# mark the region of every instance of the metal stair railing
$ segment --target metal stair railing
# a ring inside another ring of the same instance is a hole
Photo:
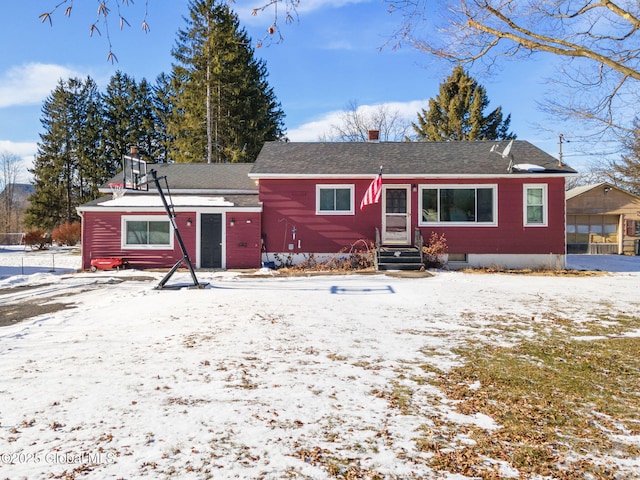
[[[416,227],[414,231],[414,245],[418,250],[420,254],[421,263],[425,264],[424,263],[424,254],[423,252],[424,240],[420,229]]]
[[[381,240],[380,231],[377,226],[375,229],[375,248],[374,265],[376,272],[379,268],[380,252],[381,244]]]

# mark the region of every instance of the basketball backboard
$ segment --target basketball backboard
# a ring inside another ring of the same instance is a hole
[[[147,169],[147,165],[145,161],[136,156],[125,155],[123,158],[123,186],[125,189],[136,190],[148,190]]]

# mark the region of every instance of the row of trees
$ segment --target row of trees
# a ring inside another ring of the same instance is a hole
[[[134,144],[148,160],[163,162],[254,162],[263,142],[283,138],[283,112],[266,80],[266,66],[254,58],[250,40],[227,5],[213,0],[191,1],[186,28],[179,30],[176,45],[172,53],[176,61],[170,74],[160,74],[153,85],[144,79],[139,82],[125,73],[117,72],[110,80],[104,92],[100,92],[93,78],[61,80],[44,103],[42,121],[44,128],[32,171],[35,182],[35,190],[26,217],[26,224],[49,230],[63,223],[77,220],[76,206],[98,197],[98,188],[119,170],[122,156]],[[402,136],[392,139],[439,141],[497,139],[515,138],[508,130],[510,117],[503,119],[500,107],[485,115],[489,102],[485,89],[460,66],[440,87],[440,92],[418,116],[418,120],[409,127],[398,115],[390,116],[389,112],[378,112],[375,118],[349,124],[350,120],[358,120],[359,116],[345,116],[343,125],[334,127],[339,133],[333,140],[358,141],[370,129],[382,129],[385,135]]]
[[[636,107],[640,93],[640,53],[638,49],[638,38],[640,34],[640,3],[636,1],[621,1],[597,0],[586,2],[559,0],[520,2],[504,0],[432,2],[428,0],[382,0],[388,9],[398,21],[398,29],[387,41],[392,47],[407,44],[422,51],[428,56],[461,65],[473,65],[476,71],[500,68],[506,61],[526,61],[535,56],[542,56],[553,63],[556,73],[548,79],[553,93],[541,101],[543,109],[559,120],[576,120],[584,122],[584,134],[574,133],[584,144],[609,139],[628,153],[621,160],[599,165],[600,173],[640,194],[640,181],[637,172],[640,168],[640,133]],[[249,5],[254,14],[265,15],[266,34],[256,45],[282,40],[281,24],[297,18],[298,8],[306,6],[307,0],[266,0]],[[100,12],[98,20],[91,24],[91,32],[97,23],[129,25],[126,3],[113,10],[106,8],[108,0],[95,0]],[[69,16],[73,5],[72,0],[50,1],[52,8],[41,15],[42,20],[51,22],[56,12],[62,11]],[[146,8],[140,23],[144,31],[149,30]],[[335,130],[334,137],[349,138],[348,132]]]
[[[145,80],[139,81],[119,71],[111,79],[104,94],[100,92],[93,78],[61,80],[44,104],[42,121],[44,129],[32,172],[35,180],[35,193],[32,196],[25,223],[47,229],[77,219],[75,207],[98,196],[98,188],[120,169],[122,156],[132,144],[138,146],[143,156],[153,161],[197,162],[206,160],[222,162],[254,161],[264,141],[280,136],[278,110],[272,107],[251,115],[251,105],[275,106],[266,94],[264,102],[245,97],[242,90],[233,93],[223,103],[221,91],[239,87],[230,80],[237,77],[250,84],[240,71],[226,81],[218,80],[215,89],[206,88],[207,82],[180,82],[180,79],[189,75],[183,66],[177,67],[180,76],[160,74],[154,86]],[[510,139],[516,135],[508,131],[510,116],[503,120],[501,106],[485,115],[489,100],[484,88],[460,66],[441,84],[439,94],[429,101],[429,108],[417,113],[417,123],[409,123],[398,114],[382,107],[369,116],[361,116],[354,102],[338,124],[333,125],[332,141],[365,141],[368,129],[380,129],[383,140],[418,140],[418,141],[493,140],[493,139]],[[204,73],[194,68],[194,78]],[[204,83],[206,90],[204,93],[197,88]],[[190,57],[182,53],[185,65]],[[175,85],[181,85],[179,92],[174,89]],[[251,92],[249,85],[243,90]],[[202,122],[203,117],[212,121]]]
[[[161,75],[152,87],[145,81],[138,83],[120,72],[112,79],[105,94],[98,93],[92,79],[63,81],[45,104],[43,123],[46,129],[34,170],[37,194],[28,218],[30,224],[49,227],[75,218],[75,205],[97,196],[97,186],[114,173],[129,145],[136,144],[150,157],[166,161],[252,161],[264,141],[283,138],[283,114],[266,80],[266,66],[254,58],[251,42],[226,4],[219,0],[192,0],[185,29],[179,31],[173,54],[176,62],[171,73]],[[621,51],[633,53],[627,46],[640,26],[634,11],[606,2],[595,2],[581,9],[568,4],[533,7],[529,10],[509,8],[498,1],[478,4],[472,8],[464,2],[450,6],[467,23],[459,25],[453,17],[443,16],[449,30],[447,41],[431,37],[419,38],[417,27],[428,9],[414,9],[424,2],[387,2],[404,16],[400,38],[431,54],[460,62],[495,60],[502,55],[512,57],[539,51],[595,63],[598,74],[589,85],[602,87],[610,84],[608,80],[616,77],[620,81],[595,111],[571,102],[573,110],[564,113],[576,116],[586,112],[585,118],[624,132],[624,126],[613,119],[621,89],[633,93],[637,57],[616,55],[614,59],[602,57],[601,51],[614,45]],[[361,138],[364,125],[407,139],[437,141],[515,138],[509,130],[510,116],[504,118],[500,107],[485,115],[484,111],[489,104],[486,92],[460,65],[441,86],[439,94],[418,115],[417,121],[408,126],[393,112],[375,112],[373,122],[361,122],[355,106],[334,129],[331,140],[355,140]],[[609,167],[611,172],[632,185],[640,163],[640,128],[634,128],[628,138],[629,155]],[[581,36],[570,25],[597,25],[597,38]],[[57,109],[59,96],[70,105],[68,118]],[[81,133],[60,138],[65,126],[75,125]],[[65,90],[75,92],[70,97],[87,99],[79,102],[65,97]],[[560,22],[564,28],[554,30],[554,22]],[[541,28],[547,33],[542,43]],[[590,39],[590,44],[576,40]]]
[[[185,29],[180,30],[172,54],[175,60],[171,73],[159,75],[153,85],[144,79],[139,82],[125,73],[117,72],[111,79],[104,92],[100,92],[92,77],[61,80],[43,105],[41,121],[44,127],[32,171],[35,189],[25,220],[28,225],[49,230],[60,224],[77,220],[76,206],[99,196],[98,188],[120,169],[122,156],[135,144],[145,159],[162,162],[245,162],[254,160],[264,142],[284,138],[284,114],[267,80],[265,63],[255,59],[250,39],[240,26],[237,17],[225,3],[214,0],[195,0],[190,3],[190,13]]]

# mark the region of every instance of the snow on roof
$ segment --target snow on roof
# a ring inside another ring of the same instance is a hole
[[[112,199],[98,203],[98,205],[108,207],[163,207],[162,201],[159,195],[125,195],[120,198]],[[227,207],[234,206],[234,203],[227,200],[223,197],[199,196],[172,196],[168,202],[178,207],[192,206],[203,207]]]

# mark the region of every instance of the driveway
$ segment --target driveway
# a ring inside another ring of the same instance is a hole
[[[604,271],[611,272],[640,272],[640,256],[612,255],[580,255],[572,254],[567,256],[567,269],[582,270]]]

